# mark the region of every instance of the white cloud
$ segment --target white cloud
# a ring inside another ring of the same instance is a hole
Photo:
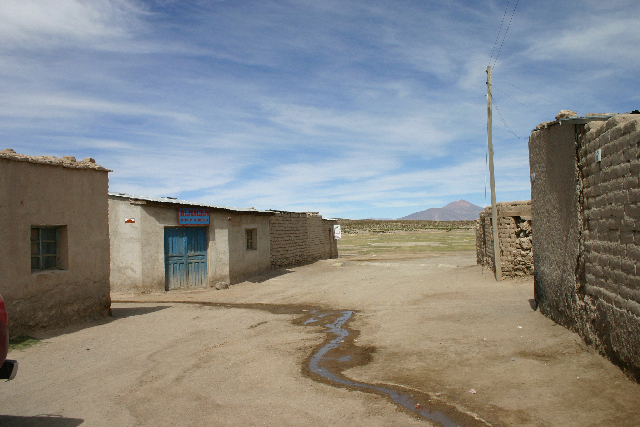
[[[0,20],[3,24],[0,28],[0,36],[6,42],[10,42],[14,47],[21,46],[47,46],[60,43],[73,44],[80,42],[98,42],[105,38],[120,38],[126,36],[131,26],[136,23],[136,15],[141,13],[141,9],[131,2],[124,0],[94,0],[90,1],[70,0],[45,1],[39,0],[4,0],[0,9]],[[10,46],[5,43],[4,48]]]
[[[135,147],[129,142],[125,141],[104,139],[92,138],[72,138],[66,140],[67,143],[76,145],[77,147],[84,148],[88,148],[104,150],[119,151],[125,151],[133,149]]]
[[[486,121],[485,72],[504,6],[449,0],[422,2],[275,0],[247,5],[242,2],[103,0],[5,0],[0,8],[0,133],[19,153],[88,156],[114,171],[110,176],[112,190],[150,196],[168,195],[214,204],[328,212],[371,217],[392,209],[400,215],[462,198],[481,204],[485,182]],[[580,8],[558,3],[559,11],[540,17],[539,6],[521,1],[496,66],[494,95],[506,122],[522,137],[541,121],[553,118],[562,107],[584,112],[631,110],[640,97],[637,83],[640,4],[632,0],[586,1]],[[498,193],[525,199],[529,190],[526,142],[513,138],[494,113],[494,139]]]
[[[61,94],[23,94],[5,97],[0,103],[0,115],[11,117],[36,118],[52,118],[75,117],[78,113],[85,114],[90,113],[128,115],[151,116],[183,122],[194,123],[200,120],[190,115],[177,112],[158,110],[145,106],[122,102],[113,102],[97,99],[69,96]]]
[[[637,47],[640,42],[640,4],[634,2],[622,8],[606,8],[593,15],[574,15],[564,21],[564,25],[559,28],[554,28],[541,34],[536,34],[530,40],[530,47],[525,50],[524,54],[529,60],[542,61],[558,60],[565,62],[577,61],[582,64],[586,62],[592,62],[594,68],[599,68],[605,65],[626,66],[636,66],[640,58],[640,53]]]

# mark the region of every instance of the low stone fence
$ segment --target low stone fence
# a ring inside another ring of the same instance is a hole
[[[497,204],[498,214],[498,232],[500,244],[500,253],[501,269],[503,277],[509,277],[529,275],[533,274],[534,264],[531,231],[531,201],[517,201],[515,202],[503,202]],[[495,272],[492,219],[492,207],[487,207],[480,215],[476,223],[476,254],[477,264],[485,266]]]
[[[322,259],[338,258],[337,240],[333,236],[333,226],[337,224],[337,220],[324,219],[318,213],[296,212],[286,212],[278,211],[270,220],[270,240],[271,262],[272,269],[283,267],[307,264]]]

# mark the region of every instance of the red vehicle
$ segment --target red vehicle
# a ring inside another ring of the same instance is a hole
[[[9,344],[8,321],[8,316],[4,300],[0,295],[0,356],[2,363],[0,370],[0,379],[10,380],[14,378],[18,369],[18,362],[14,360],[6,360]]]

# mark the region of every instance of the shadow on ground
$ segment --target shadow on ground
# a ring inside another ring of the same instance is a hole
[[[247,278],[243,280],[244,282],[255,283],[262,283],[279,276],[282,276],[294,272],[291,270],[283,267],[275,270],[271,270],[271,271]]]
[[[168,308],[170,306],[161,306],[142,307],[111,307],[111,316],[95,317],[87,321],[72,324],[64,327],[47,330],[35,330],[28,333],[27,337],[34,337],[39,340],[45,340],[58,336],[77,332],[84,329],[106,324],[119,319],[148,314]],[[4,425],[0,422],[0,427]]]
[[[22,416],[16,416],[0,415],[0,427],[77,427],[84,423],[84,419],[70,418],[54,415]]]
[[[148,314],[159,311],[170,307],[168,306],[155,306],[151,307],[112,307],[111,311],[113,319],[119,319]]]

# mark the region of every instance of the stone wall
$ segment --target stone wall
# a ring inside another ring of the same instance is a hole
[[[517,201],[497,203],[498,215],[498,231],[500,243],[500,251],[501,269],[503,277],[525,276],[533,273],[533,254],[531,236],[531,201]],[[492,221],[492,208],[487,206],[476,222],[476,252],[477,264],[485,266],[495,272]]]
[[[323,219],[320,215],[314,213],[278,212],[270,220],[270,239],[271,265],[273,269],[282,267],[306,264],[322,259],[338,258],[337,240],[333,238],[333,226],[338,222],[334,220]]]
[[[586,124],[549,122],[538,127],[532,134],[529,141],[534,223],[535,269],[535,297],[542,313],[580,334],[586,342],[608,357],[636,380],[640,380],[640,199],[640,115],[614,115],[606,121],[592,121]]]

